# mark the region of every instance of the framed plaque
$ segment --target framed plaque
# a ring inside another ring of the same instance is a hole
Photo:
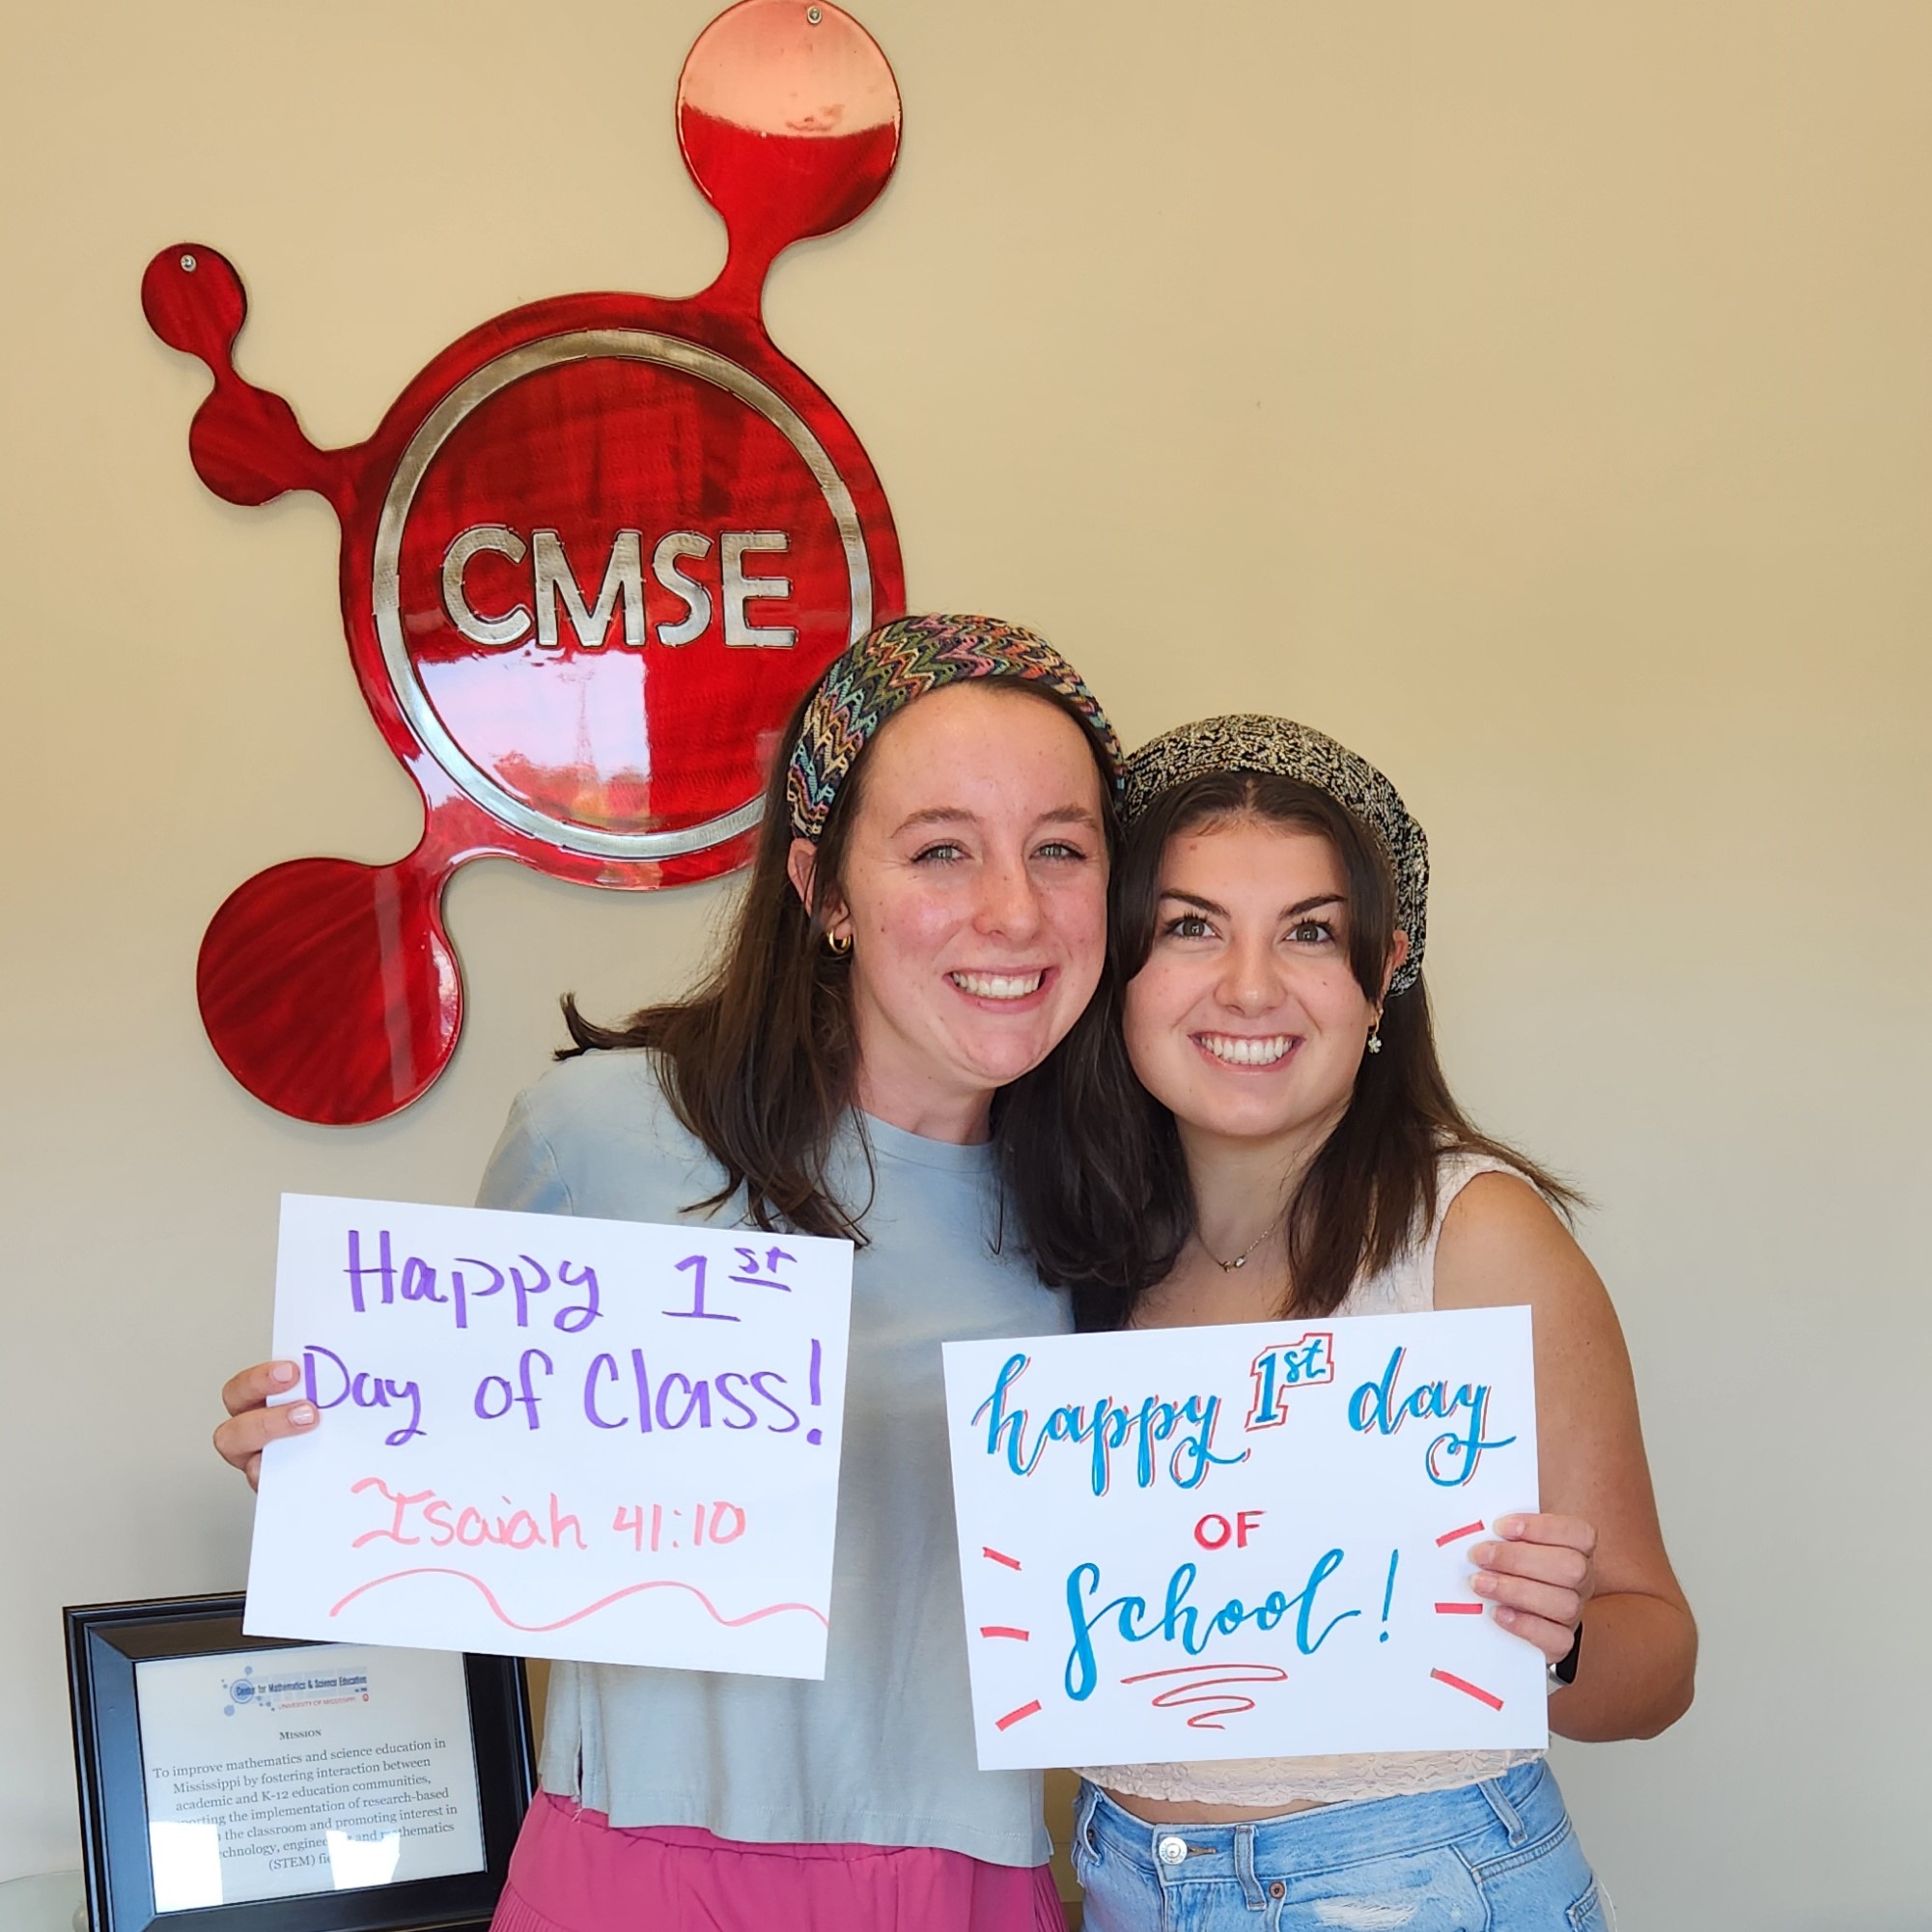
[[[488,1925],[534,1784],[530,1718],[519,1660],[364,1644],[294,1642],[243,1635],[241,1594],[68,1608],[64,1611],[89,1915],[96,1932],[406,1932]]]

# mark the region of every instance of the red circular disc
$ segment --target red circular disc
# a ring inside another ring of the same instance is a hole
[[[736,244],[768,241],[771,253],[798,238],[831,232],[855,218],[876,199],[895,164],[901,130],[901,104],[895,78],[882,51],[853,16],[824,0],[743,0],[707,27],[686,59],[678,90],[678,127],[686,162],[702,191],[724,217]]]
[[[460,968],[440,918],[441,869],[411,862],[374,868],[343,859],[313,857],[280,864],[245,882],[220,907],[202,940],[196,989],[208,1037],[232,1077],[266,1104],[294,1117],[330,1125],[359,1124],[393,1114],[419,1097],[443,1070],[454,1050],[463,1007]]]

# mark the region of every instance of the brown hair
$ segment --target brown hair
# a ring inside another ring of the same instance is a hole
[[[1029,1143],[1010,1134],[1001,1144],[1006,1176],[1044,1280],[1073,1289],[1078,1327],[1097,1330],[1125,1325],[1136,1297],[1170,1274],[1194,1225],[1194,1205],[1174,1118],[1134,1078],[1121,1029],[1124,988],[1147,962],[1156,931],[1162,860],[1170,838],[1245,819],[1311,830],[1330,840],[1348,882],[1350,968],[1371,1005],[1381,1004],[1385,967],[1395,928],[1395,885],[1386,854],[1362,823],[1318,787],[1270,773],[1218,771],[1186,782],[1158,797],[1128,832],[1115,874],[1108,967],[1101,992],[1050,1068],[1055,1102],[1051,1128]],[[1332,1313],[1360,1275],[1386,1269],[1436,1212],[1438,1157],[1444,1151],[1475,1152],[1505,1162],[1566,1212],[1580,1202],[1575,1191],[1513,1149],[1478,1132],[1450,1094],[1434,1044],[1426,985],[1420,978],[1383,1009],[1380,1054],[1364,1056],[1347,1110],[1302,1178],[1286,1210],[1290,1278],[1282,1314]]]
[[[864,1241],[860,1226],[867,1205],[838,1201],[827,1185],[826,1169],[840,1122],[853,1104],[858,1069],[847,961],[825,945],[833,909],[845,899],[844,868],[873,747],[895,720],[889,718],[860,749],[831,804],[817,848],[810,905],[801,902],[787,874],[792,833],[786,800],[786,769],[811,693],[793,714],[768,782],[758,842],[742,906],[713,968],[686,999],[646,1007],[616,1027],[595,1024],[567,994],[562,1005],[573,1044],[558,1058],[595,1050],[650,1048],[658,1054],[664,1092],[679,1121],[707,1148],[723,1171],[723,1184],[693,1208],[714,1210],[743,1186],[750,1218],[761,1227]],[[1022,677],[994,675],[970,680],[973,688],[1019,693],[1057,709],[1078,725],[1099,770],[1103,826],[1109,854],[1118,843],[1115,769],[1106,747],[1072,702]],[[1028,1110],[1037,1070],[999,1097],[994,1126]]]

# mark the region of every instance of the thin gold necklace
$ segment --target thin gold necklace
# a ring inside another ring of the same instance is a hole
[[[1285,1207],[1268,1224],[1252,1243],[1232,1260],[1222,1261],[1207,1245],[1198,1228],[1195,1231],[1195,1239],[1208,1258],[1224,1274],[1229,1274],[1242,1268],[1265,1241],[1275,1232],[1285,1218]]]

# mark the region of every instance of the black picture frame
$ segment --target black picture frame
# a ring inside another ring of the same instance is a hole
[[[486,1864],[484,1870],[156,1914],[136,1691],[136,1665],[151,1659],[313,1648],[302,1640],[249,1636],[241,1630],[244,1597],[234,1593],[70,1607],[64,1613],[88,1913],[93,1932],[486,1932],[534,1785],[534,1752],[527,1693],[520,1659],[466,1653],[463,1660]]]

